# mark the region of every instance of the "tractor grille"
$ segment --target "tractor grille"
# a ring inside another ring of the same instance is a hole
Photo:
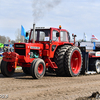
[[[25,54],[26,50],[24,49],[15,49],[15,52],[19,54],[20,55],[24,55],[25,57]]]
[[[15,48],[25,48],[25,44],[15,44]]]

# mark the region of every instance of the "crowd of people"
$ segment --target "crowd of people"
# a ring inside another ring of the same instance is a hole
[[[0,47],[0,54],[2,54],[4,52],[13,52],[14,50],[14,46],[12,44],[12,47],[8,46]]]

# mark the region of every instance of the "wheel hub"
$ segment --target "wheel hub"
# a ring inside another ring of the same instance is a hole
[[[43,70],[43,65],[41,64],[39,64],[38,69],[38,73],[41,74],[42,74]]]
[[[71,68],[73,73],[76,74],[78,73],[81,67],[81,56],[79,52],[79,50],[78,52],[77,50],[73,52],[71,59]]]

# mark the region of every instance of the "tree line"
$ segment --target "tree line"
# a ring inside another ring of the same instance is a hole
[[[15,41],[10,39],[10,37],[2,36],[0,34],[0,43],[7,44],[9,43],[14,44],[15,42]]]
[[[24,38],[25,37],[21,36],[21,30],[19,29],[18,28],[15,35],[15,37],[16,35],[15,40],[11,40],[11,38],[7,36],[8,37],[4,36],[1,36],[0,34],[0,43],[6,44],[11,43],[9,44],[13,44],[20,41],[21,42],[23,42]]]

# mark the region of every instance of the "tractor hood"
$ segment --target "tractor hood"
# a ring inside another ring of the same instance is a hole
[[[30,49],[40,50],[43,50],[43,44],[39,43],[26,43],[27,48],[29,45]]]

